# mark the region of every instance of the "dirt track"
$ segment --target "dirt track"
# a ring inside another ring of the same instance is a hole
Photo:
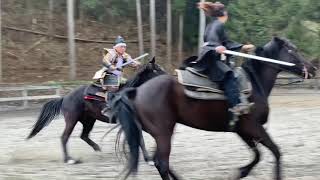
[[[103,152],[99,153],[94,152],[91,148],[78,137],[81,131],[81,124],[78,124],[69,143],[70,154],[75,158],[80,158],[84,163],[76,165],[63,165],[59,138],[64,126],[63,118],[56,119],[33,139],[29,141],[24,140],[35,120],[38,114],[39,110],[0,113],[0,128],[1,133],[0,146],[0,180],[23,180],[64,179],[68,180],[101,179],[118,179],[118,173],[122,170],[123,166],[116,156],[114,148],[115,133],[111,133],[101,144],[100,139],[104,132],[112,126],[98,121],[90,137],[102,146]],[[316,94],[292,94],[288,96],[272,96],[271,101],[272,109],[268,131],[279,146],[283,155],[283,161],[284,179],[297,180],[320,180],[320,125],[320,93]],[[178,125],[176,129],[171,157],[171,167],[184,179],[207,179],[224,180],[229,178],[237,168],[251,161],[251,154],[247,147],[237,136],[230,133],[218,133],[201,131]],[[264,147],[260,147],[263,153],[262,160],[246,180],[267,180],[272,179],[273,157]],[[155,168],[151,167],[141,161],[138,175],[130,179],[160,179]],[[153,151],[155,144],[150,136],[146,135],[148,150]]]

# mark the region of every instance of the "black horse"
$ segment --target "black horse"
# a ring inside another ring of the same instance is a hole
[[[157,145],[154,162],[163,180],[178,179],[174,173],[169,167],[169,159],[171,148],[171,138],[173,134],[176,123],[180,123],[194,128],[209,131],[217,131],[224,132],[228,131],[228,107],[225,100],[198,100],[187,97],[184,92],[184,88],[174,77],[167,75],[161,75],[150,80],[137,88],[126,89],[116,101],[112,103],[112,109],[114,110],[124,132],[130,149],[130,157],[128,167],[128,173],[126,177],[132,172],[137,171],[141,133],[142,129],[153,136]],[[242,66],[243,68],[250,77],[253,89],[250,101],[256,103],[250,114],[241,116],[237,125],[235,131],[248,145],[253,150],[255,157],[251,163],[241,168],[239,178],[246,177],[252,169],[260,160],[260,152],[257,147],[257,144],[261,144],[268,148],[273,154],[276,160],[275,173],[275,179],[281,180],[281,170],[280,151],[262,125],[268,121],[269,107],[268,98],[276,80],[278,73],[284,70],[305,78],[310,78],[314,76],[316,68],[299,54],[296,47],[287,39],[275,37],[262,48],[257,48],[256,53],[257,55],[281,60],[282,61],[294,63],[292,67],[267,63],[253,60],[247,60]]]
[[[89,96],[85,94],[87,87],[93,85],[89,85],[85,86],[82,86],[74,90],[67,95],[63,97],[58,99],[54,99],[46,103],[43,107],[37,121],[34,126],[27,139],[34,137],[37,133],[50,123],[54,118],[62,112],[64,116],[66,125],[63,133],[61,137],[62,144],[64,156],[64,162],[72,164],[79,162],[72,159],[69,155],[67,149],[67,143],[70,136],[77,122],[81,122],[83,124],[83,128],[81,136],[80,135],[81,139],[88,143],[95,151],[101,151],[100,147],[93,141],[89,138],[89,134],[95,124],[96,120],[99,120],[108,123],[114,123],[116,122],[111,122],[109,118],[101,114],[101,110],[105,107],[105,102],[104,98],[96,96],[89,95]],[[129,80],[126,84],[120,87],[120,89],[128,87],[137,87],[152,78],[159,75],[164,74],[163,70],[160,66],[155,63],[155,59],[154,58],[146,64],[141,67],[133,78]],[[147,159],[147,155],[144,146],[141,146],[146,156]]]

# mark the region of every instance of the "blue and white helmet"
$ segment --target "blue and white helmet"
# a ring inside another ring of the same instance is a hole
[[[117,36],[116,40],[115,41],[114,47],[122,46],[126,46],[126,44],[124,38],[121,36]]]

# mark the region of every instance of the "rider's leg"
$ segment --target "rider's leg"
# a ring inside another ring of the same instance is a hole
[[[112,99],[117,91],[118,91],[119,87],[117,86],[112,87],[108,88],[108,91],[106,93],[106,99],[105,97],[106,103],[106,107],[100,112],[104,115],[109,117],[111,114],[111,107],[110,102],[111,104]]]
[[[228,72],[225,76],[224,80],[223,81],[223,86],[225,94],[226,95],[229,108],[229,127],[232,131],[235,126],[235,125],[238,120],[238,116],[242,114],[241,109],[240,107],[239,109],[239,104],[241,103],[240,98],[240,92],[238,86],[237,81],[235,77],[233,72]]]
[[[107,90],[107,88],[104,84],[104,78],[100,78],[99,81],[101,85],[101,87],[103,90]]]
[[[227,99],[229,107],[234,107],[238,104],[240,103],[240,92],[238,86],[237,81],[235,77],[233,72],[228,72],[225,76],[224,80],[223,81],[223,86],[225,94],[227,97]]]

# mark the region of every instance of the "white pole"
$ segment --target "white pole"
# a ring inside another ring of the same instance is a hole
[[[139,45],[139,54],[143,54],[144,52],[143,37],[143,29],[142,22],[141,7],[141,2],[140,0],[136,0],[136,4],[137,18],[138,33]]]
[[[155,20],[156,16],[155,11],[155,0],[150,0],[150,20],[151,28],[150,26],[151,30],[151,57],[157,56],[156,55],[156,27]]]
[[[206,22],[206,18],[203,10],[200,10],[199,15],[200,13],[199,22],[199,33],[198,48],[198,52],[200,55],[201,48],[204,42],[203,41],[204,34]],[[205,0],[201,0],[201,2],[205,2]]]
[[[75,47],[75,43],[74,36],[75,38],[74,27],[74,0],[68,0],[67,3],[68,9],[67,7],[68,21],[68,34],[69,52],[69,60],[70,72],[69,76],[70,80],[75,80],[76,76],[76,62]]]
[[[247,58],[252,59],[268,62],[278,64],[289,66],[295,66],[295,64],[289,62],[281,61],[269,58],[263,57],[258,56],[249,54],[243,53],[238,52],[229,50],[225,50],[224,52],[223,50],[223,53],[236,56],[243,57]]]

